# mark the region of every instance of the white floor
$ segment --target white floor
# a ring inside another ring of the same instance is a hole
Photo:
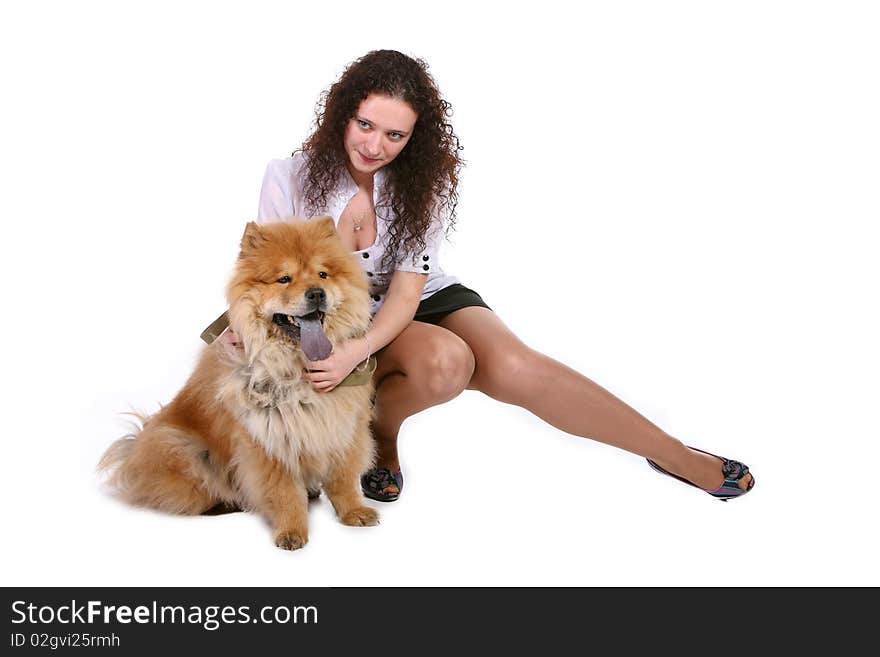
[[[718,375],[718,381],[693,381],[689,392],[657,392],[682,411],[667,414],[667,425],[677,425],[703,447],[749,462],[759,482],[751,495],[726,504],[655,473],[635,456],[557,432],[519,409],[495,403],[472,392],[410,420],[401,443],[406,479],[404,494],[398,503],[380,505],[381,525],[374,528],[347,528],[337,522],[325,498],[311,505],[309,545],[292,554],[274,548],[268,526],[256,516],[241,513],[218,517],[181,518],[128,508],[101,495],[88,471],[113,435],[112,404],[100,399],[85,414],[81,444],[61,426],[49,437],[44,429],[10,445],[17,458],[6,462],[7,525],[2,578],[5,584],[350,586],[369,585],[561,585],[875,585],[880,582],[871,490],[877,455],[877,444],[842,420],[841,440],[835,442],[822,426],[831,419],[813,401],[798,408],[782,388],[778,400],[781,417],[772,418],[743,393],[746,383]]]
[[[3,170],[3,451],[0,485],[5,506],[0,581],[5,585],[282,585],[307,586],[880,585],[876,507],[880,436],[878,428],[877,196],[880,100],[876,87],[877,21],[869,3],[624,3],[579,7],[562,2],[504,15],[510,31],[498,31],[496,9],[450,8],[449,34],[426,30],[419,9],[390,2],[396,16],[349,7],[336,16],[332,39],[304,26],[327,22],[320,9],[267,2],[245,12],[158,6],[137,13],[110,2],[73,10],[58,2],[51,22],[23,8],[4,20],[3,59],[17,62],[5,85],[20,104],[6,106]],[[559,432],[524,412],[469,393],[409,420],[400,441],[406,486],[400,502],[381,506],[381,526],[365,529],[342,527],[324,499],[311,508],[310,543],[295,554],[276,549],[264,521],[247,514],[182,519],[126,508],[99,492],[92,469],[103,449],[126,430],[120,411],[156,409],[182,386],[199,348],[198,333],[224,306],[222,293],[245,221],[252,218],[265,161],[288,154],[306,134],[316,96],[352,58],[383,45],[423,56],[455,109],[454,122],[465,149],[459,228],[443,266],[477,289],[525,342],[588,375],[685,442],[749,463],[759,483],[749,496],[726,504],[651,471],[639,457]]]

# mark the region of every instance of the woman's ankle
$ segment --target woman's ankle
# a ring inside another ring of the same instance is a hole
[[[400,468],[397,446],[397,436],[387,437],[377,433],[374,431],[373,437],[376,447],[376,467],[383,467],[395,472]]]

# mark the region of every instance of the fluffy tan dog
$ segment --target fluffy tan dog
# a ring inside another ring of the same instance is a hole
[[[104,454],[98,466],[118,496],[130,503],[174,513],[200,514],[220,504],[261,512],[273,523],[277,547],[296,550],[307,543],[308,490],[324,489],[342,523],[361,527],[378,523],[377,512],[364,504],[358,477],[373,463],[373,445],[369,430],[372,384],[341,386],[328,393],[317,393],[302,376],[306,361],[327,358],[334,342],[363,335],[370,321],[367,284],[361,267],[339,240],[331,217],[305,221],[247,225],[232,280],[227,289],[230,325],[243,342],[243,349],[234,349],[220,339],[206,346],[191,377],[177,396],[157,413],[145,419],[142,429],[135,435],[118,440]]]

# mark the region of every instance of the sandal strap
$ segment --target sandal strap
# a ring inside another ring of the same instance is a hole
[[[749,468],[744,464],[738,461],[726,459],[723,459],[722,472],[725,478],[725,481],[737,482],[749,473]]]

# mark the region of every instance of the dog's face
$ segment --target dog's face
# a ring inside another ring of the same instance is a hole
[[[323,360],[330,355],[333,342],[362,333],[369,323],[369,301],[365,276],[355,258],[345,248],[337,236],[332,218],[326,217],[319,219],[262,224],[248,223],[241,241],[241,248],[232,282],[229,286],[227,295],[232,315],[263,323],[271,336],[285,339],[298,346],[309,360]],[[248,321],[242,321],[235,329],[245,333],[243,337],[247,343]]]

